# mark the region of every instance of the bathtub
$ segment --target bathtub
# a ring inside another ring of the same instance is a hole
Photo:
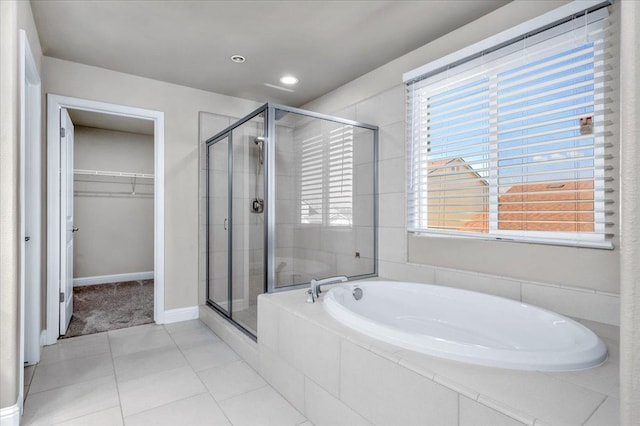
[[[335,286],[321,297],[325,310],[335,319],[354,330],[399,347],[442,358],[486,366],[521,370],[560,371],[578,370],[597,366],[606,360],[607,350],[603,342],[588,328],[562,315],[540,308],[508,299],[465,290],[432,285],[384,281],[360,281]]]

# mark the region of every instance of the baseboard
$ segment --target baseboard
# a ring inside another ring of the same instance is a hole
[[[178,322],[191,320],[199,318],[199,310],[198,306],[190,306],[192,307],[181,308],[169,310],[164,310],[164,323],[167,324]]]
[[[109,283],[131,281],[154,279],[154,271],[148,271],[146,272],[142,272],[119,274],[97,276],[76,278],[73,279],[73,285],[74,287]]]
[[[20,409],[18,404],[14,404],[14,405],[0,409],[0,426],[20,426]]]

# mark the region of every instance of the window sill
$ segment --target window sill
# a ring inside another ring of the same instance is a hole
[[[505,235],[463,234],[456,232],[441,231],[437,230],[424,231],[408,230],[408,232],[421,237],[430,237],[469,240],[501,241],[521,243],[547,245],[580,248],[587,248],[609,250],[613,250],[614,246],[612,242],[608,240],[588,241],[590,240],[574,240],[545,238],[525,237],[509,235]]]

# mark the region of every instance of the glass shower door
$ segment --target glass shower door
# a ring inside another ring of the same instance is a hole
[[[207,183],[208,187],[207,210],[208,221],[207,228],[208,253],[207,278],[207,299],[215,303],[217,308],[230,315],[229,304],[230,287],[229,272],[230,223],[229,218],[229,149],[232,135],[228,133],[207,146],[207,168],[208,174]]]
[[[257,114],[209,141],[207,147],[207,214],[208,220],[207,251],[207,303],[234,321],[236,325],[253,336],[257,335],[257,296],[265,292],[265,254],[264,250],[265,234],[264,206],[265,188],[265,165],[266,137],[265,121],[262,114]]]

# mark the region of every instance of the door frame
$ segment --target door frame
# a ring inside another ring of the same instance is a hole
[[[59,173],[60,169],[60,112],[62,108],[81,110],[141,119],[152,120],[154,124],[154,286],[154,321],[159,324],[164,323],[165,314],[164,291],[165,250],[164,219],[164,112],[47,93],[47,296],[46,345],[55,344],[59,337],[59,326],[60,244],[62,233],[60,226],[60,204],[64,196],[60,191]]]

